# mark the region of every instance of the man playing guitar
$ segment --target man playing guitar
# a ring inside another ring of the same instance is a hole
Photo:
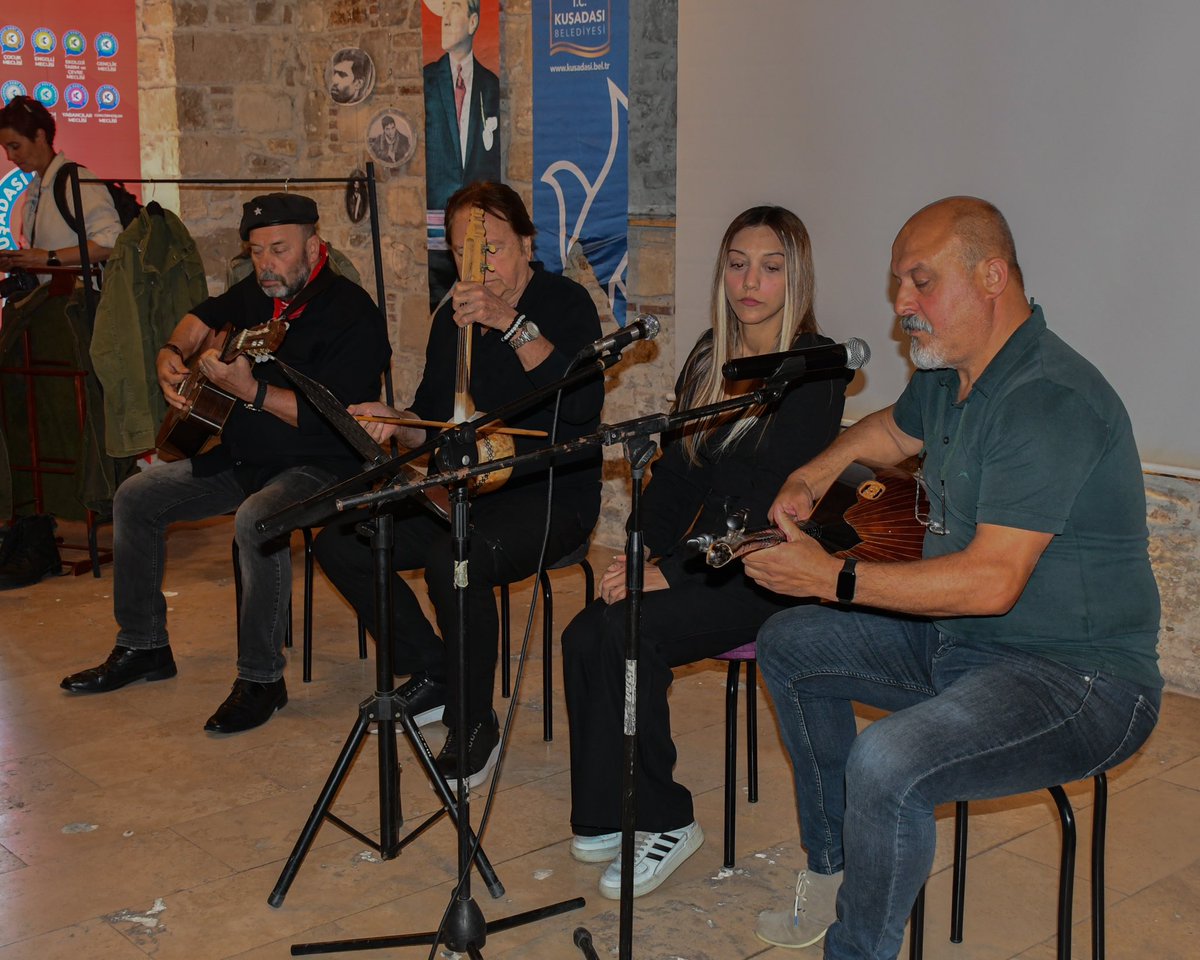
[[[245,203],[239,234],[247,242],[255,272],[220,295],[204,301],[181,320],[156,357],[159,382],[171,409],[159,441],[164,452],[181,449],[177,438],[199,406],[191,386],[200,376],[228,401],[220,444],[153,467],[123,482],[114,499],[114,614],[119,626],[116,645],[103,664],[66,677],[60,686],[74,693],[110,692],[137,680],[162,680],[177,674],[168,638],[162,586],[167,526],[176,521],[201,519],[234,511],[242,590],[238,640],[237,678],[230,694],[204,726],[213,733],[233,733],[260,725],[287,702],[282,651],[290,602],[291,564],[287,537],[266,538],[255,529],[256,522],[358,470],[362,461],[307,400],[295,392],[274,363],[253,364],[235,350],[217,348],[223,327],[242,344],[258,339],[245,332],[266,325],[283,334],[277,358],[326,387],[345,404],[375,399],[390,352],[384,320],[366,291],[330,269],[326,246],[317,233],[318,210],[311,198],[275,192]]]

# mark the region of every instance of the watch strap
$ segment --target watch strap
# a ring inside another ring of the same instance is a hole
[[[517,331],[507,343],[514,351],[528,343],[540,338],[541,334],[540,330],[534,322],[525,319]]]
[[[836,586],[836,598],[841,603],[848,604],[853,602],[856,589],[856,570],[857,560],[852,557],[846,557],[842,569],[838,575]]]
[[[267,395],[269,385],[266,380],[260,380],[258,386],[255,398],[250,406],[253,410],[262,411]]]

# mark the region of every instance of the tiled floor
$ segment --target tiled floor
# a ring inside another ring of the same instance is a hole
[[[202,733],[201,726],[234,679],[229,522],[224,520],[173,531],[168,581],[178,678],[95,697],[72,697],[57,689],[62,675],[101,660],[112,644],[111,575],[64,577],[0,596],[0,960],[194,960],[283,958],[295,943],[429,930],[448,901],[456,861],[453,829],[443,819],[392,862],[381,862],[361,842],[325,824],[280,909],[266,900],[373,681],[373,664],[356,659],[352,616],[322,580],[317,587],[315,682],[300,683],[298,662],[288,667],[290,704],[265,727],[225,739]],[[681,780],[692,787],[708,842],[659,891],[635,903],[634,955],[643,960],[810,956],[761,945],[751,934],[756,911],[787,899],[800,856],[789,772],[765,692],[760,697],[761,801],[738,806],[737,868],[721,871],[723,665],[710,662],[681,671],[672,698]],[[1170,694],[1161,725],[1141,754],[1112,776],[1107,891],[1108,958],[1192,958],[1200,954],[1200,701]],[[568,766],[561,682],[556,686],[554,743],[541,740],[540,660],[534,659],[516,715],[512,743],[484,845],[507,891],[498,901],[475,879],[477,905],[492,920],[574,896],[586,897],[584,909],[491,936],[484,956],[534,960],[579,957],[570,935],[581,924],[591,929],[600,957],[617,957],[618,910],[595,893],[598,868],[577,863],[568,856]],[[1054,908],[1059,840],[1052,807],[1043,793],[972,807],[966,939],[960,946],[947,942],[950,808],[940,822],[942,840],[929,893],[926,954],[930,959],[1054,958]],[[369,834],[378,831],[376,740],[370,738],[336,801],[335,811]],[[1071,789],[1081,822],[1074,957],[1088,956],[1089,785]],[[432,794],[401,739],[402,795],[408,833],[435,805]],[[554,574],[558,630],[579,606],[582,578],[573,570]],[[368,952],[379,957],[422,957],[427,947]],[[528,599],[528,589],[514,591],[514,612]]]

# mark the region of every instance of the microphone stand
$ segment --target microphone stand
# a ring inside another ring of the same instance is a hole
[[[488,934],[584,907],[582,896],[487,923],[470,893],[470,866],[476,863],[494,899],[505,893],[470,826],[469,795],[467,784],[467,599],[470,535],[468,479],[496,467],[498,460],[479,465],[475,433],[480,427],[521,411],[600,372],[619,360],[618,353],[596,359],[562,378],[478,419],[453,427],[401,457],[384,462],[259,522],[261,532],[283,532],[328,516],[330,500],[382,477],[395,480],[398,470],[424,452],[432,452],[443,469],[459,463],[460,468],[442,474],[419,489],[445,484],[450,490],[457,633],[458,700],[456,722],[460,740],[455,800],[405,702],[396,694],[391,663],[391,579],[392,515],[379,509],[388,502],[417,493],[412,484],[335,500],[338,511],[366,505],[373,509],[372,535],[378,628],[376,693],[360,705],[359,717],[267,902],[279,907],[322,822],[327,819],[374,847],[388,860],[448,811],[458,827],[458,882],[440,930],[424,933],[292,945],[291,954],[300,955],[442,943],[450,950],[479,958]],[[377,844],[327,811],[371,722],[380,724],[381,842]],[[395,837],[401,823],[394,731],[397,720],[401,723],[444,806],[401,842]],[[333,414],[334,422],[347,419]]]
[[[781,369],[766,380],[761,388],[738,397],[671,414],[655,414],[613,425],[602,425],[595,434],[553,445],[534,452],[461,467],[415,482],[365,494],[348,496],[337,501],[338,510],[383,503],[438,485],[462,483],[477,474],[533,462],[540,462],[599,445],[623,444],[634,482],[631,491],[631,510],[627,528],[626,568],[627,588],[624,742],[621,794],[622,861],[619,932],[619,960],[632,960],[633,852],[636,817],[637,690],[640,630],[640,607],[644,577],[644,554],[640,510],[640,500],[644,469],[656,449],[649,435],[662,432],[687,422],[772,402],[780,397],[788,383],[804,374]],[[573,941],[587,960],[597,957],[589,930],[581,926],[573,932]],[[346,949],[367,949],[369,941],[346,941]],[[403,945],[397,937],[382,945]],[[404,938],[404,943],[429,942]],[[488,924],[489,929],[497,929],[499,924]]]

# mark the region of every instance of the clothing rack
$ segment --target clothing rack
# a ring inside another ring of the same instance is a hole
[[[77,166],[67,170],[77,222],[76,230],[80,260],[76,272],[86,278],[92,276],[96,270],[90,262],[85,217],[81,189],[82,183],[117,184],[169,184],[189,186],[282,186],[286,192],[291,186],[329,184],[366,184],[377,306],[387,322],[386,290],[384,284],[377,195],[374,161],[367,161],[365,176],[338,177],[146,178],[110,178],[80,177]],[[82,379],[88,372],[35,369],[26,343],[26,363],[18,372],[27,377],[31,451],[30,470],[34,475],[34,484],[40,500],[41,474],[70,472],[76,465],[73,461],[43,465],[38,456],[40,444],[36,423],[36,405],[32,391],[32,378],[38,376],[75,376],[81,431],[87,416]],[[90,568],[94,576],[99,577],[101,563],[111,561],[111,552],[99,550],[96,532],[102,520],[90,507],[87,511],[87,531],[89,562],[74,564],[76,574]],[[86,318],[89,326],[93,323],[97,306],[96,291],[90,281],[82,284]],[[394,403],[393,382],[389,365],[384,374],[385,400],[390,407]],[[157,201],[150,201],[145,207],[161,214],[161,208]],[[43,512],[41,502],[35,508]]]

